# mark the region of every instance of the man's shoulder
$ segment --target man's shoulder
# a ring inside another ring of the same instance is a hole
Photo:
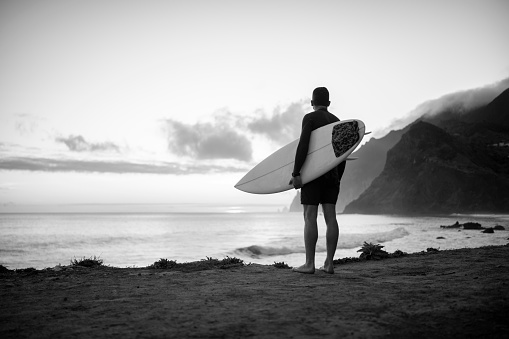
[[[303,122],[304,123],[314,120],[314,113],[316,112],[310,112],[304,115],[302,120]]]
[[[332,113],[328,111],[326,111],[326,112],[328,116],[331,120],[340,121],[340,120],[337,116]]]
[[[318,110],[305,114],[302,121],[303,121],[303,125],[306,125],[313,126],[313,129],[315,129],[331,123],[340,121],[340,119],[333,114],[327,111],[323,110]]]

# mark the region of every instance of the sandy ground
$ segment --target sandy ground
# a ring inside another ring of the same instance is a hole
[[[123,268],[83,268],[58,271],[12,272],[0,274],[0,338],[44,337],[59,338],[129,338],[133,337],[162,338],[216,338],[271,337],[400,338],[422,338],[509,337],[509,246],[483,248],[446,251],[375,261],[367,261],[336,266],[336,274],[331,275],[321,272],[311,275],[298,274],[290,270],[255,264],[239,267],[190,272],[166,270]]]

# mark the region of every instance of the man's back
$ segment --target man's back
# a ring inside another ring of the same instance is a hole
[[[306,124],[310,124],[311,132],[314,130],[334,122],[336,122],[340,120],[333,114],[329,112],[325,109],[318,109],[318,110],[307,114],[303,119],[303,130]]]
[[[301,168],[305,161],[307,154],[309,146],[309,142],[312,131],[319,128],[334,122],[340,121],[333,113],[328,112],[326,108],[322,108],[310,113],[305,115],[302,121],[302,129],[299,143],[296,154],[294,170],[294,176],[300,173]],[[339,165],[344,168],[344,164]]]

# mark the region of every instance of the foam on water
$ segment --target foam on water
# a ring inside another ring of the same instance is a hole
[[[400,227],[391,231],[374,233],[342,234],[338,242],[338,249],[351,249],[361,247],[364,242],[382,243],[403,237],[409,234],[405,228]],[[257,259],[270,256],[279,256],[297,253],[305,253],[305,249],[304,246],[299,246],[289,247],[283,245],[279,247],[275,246],[269,246],[251,245],[251,246],[239,248],[235,251],[236,254],[245,255]],[[316,252],[326,252],[326,247],[321,243],[317,245]]]

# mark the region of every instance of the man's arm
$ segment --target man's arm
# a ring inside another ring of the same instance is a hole
[[[344,173],[346,165],[346,160],[342,162],[337,166],[338,177],[338,181],[340,182]]]
[[[292,177],[299,177],[299,178],[290,180],[290,183],[293,184],[296,189],[300,188],[302,185],[300,178],[300,171],[306,159],[309,147],[309,142],[311,134],[313,130],[313,122],[307,114],[303,119],[302,124],[302,128],[299,143],[296,151],[294,168],[293,170]]]

